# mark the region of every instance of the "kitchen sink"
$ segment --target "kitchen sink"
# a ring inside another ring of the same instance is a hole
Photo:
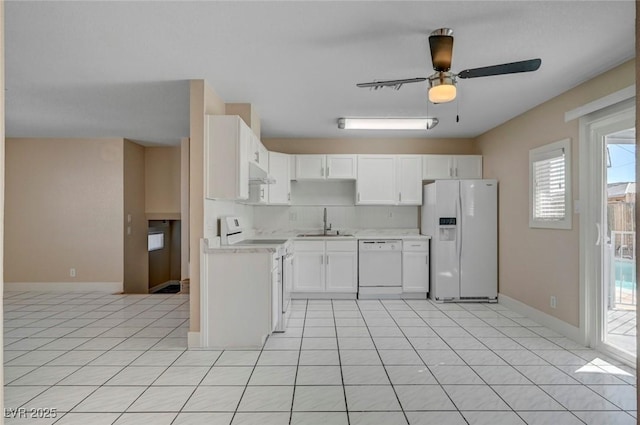
[[[298,234],[297,237],[353,237],[353,235],[351,234],[338,234],[340,233],[333,234],[329,234],[316,233],[312,234]]]

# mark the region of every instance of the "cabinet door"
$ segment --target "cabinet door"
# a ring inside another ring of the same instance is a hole
[[[252,130],[243,123],[240,119],[240,144],[239,148],[238,171],[238,199],[248,199],[249,195],[249,161],[246,148],[251,142]]]
[[[279,291],[279,284],[280,276],[278,268],[274,268],[271,273],[271,326],[272,333],[277,328],[278,322],[280,318],[280,309],[281,311],[280,303],[281,295]]]
[[[403,292],[428,292],[429,288],[429,261],[428,252],[403,252],[403,277],[402,282]]]
[[[398,205],[422,205],[422,158],[418,155],[398,155],[396,164],[397,174]]]
[[[357,159],[357,155],[326,155],[326,173],[327,179],[333,179],[354,180],[356,179]]]
[[[318,252],[299,252],[296,250],[294,261],[294,292],[324,292],[325,270],[325,258],[324,251]]]
[[[395,165],[395,156],[391,155],[359,155],[358,158],[356,204],[363,205],[391,205],[395,204],[397,199]]]
[[[327,252],[326,261],[326,292],[357,292],[357,252]]]
[[[457,155],[454,157],[455,161],[455,177],[461,179],[482,179],[482,155]]]
[[[249,174],[248,153],[249,145],[251,141],[248,127],[236,116],[207,116],[204,152],[205,196],[210,199],[246,200],[249,195]]]
[[[275,179],[275,183],[268,185],[268,204],[278,204],[283,205],[290,204],[290,189],[291,185],[289,175],[290,170],[289,161],[289,155],[275,152],[269,152],[269,174]]]
[[[257,162],[259,167],[263,169],[265,172],[269,170],[269,152],[259,139],[256,136],[257,146],[258,160]]]
[[[249,195],[248,204],[267,204],[268,200],[268,186],[261,184],[253,184],[249,186]]]
[[[449,179],[453,177],[453,170],[452,157],[449,155],[423,155],[423,180]]]
[[[318,180],[325,179],[325,155],[296,155],[296,180]]]

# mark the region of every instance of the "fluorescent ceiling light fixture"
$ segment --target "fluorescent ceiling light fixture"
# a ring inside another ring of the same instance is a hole
[[[428,130],[434,128],[438,123],[438,118],[415,117],[417,118],[340,118],[338,121],[338,128],[349,130]]]

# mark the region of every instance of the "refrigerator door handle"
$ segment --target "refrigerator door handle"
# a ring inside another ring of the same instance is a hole
[[[457,232],[456,238],[458,258],[458,267],[460,268],[461,257],[462,247],[462,223],[461,219],[462,217],[462,213],[461,196],[459,191],[458,194],[458,202],[456,206],[456,215],[457,219],[456,234]]]

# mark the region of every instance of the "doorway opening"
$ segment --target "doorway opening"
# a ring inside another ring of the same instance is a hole
[[[582,322],[589,345],[634,367],[637,357],[636,338],[636,307],[637,301],[635,195],[636,189],[635,160],[636,144],[635,119],[635,97],[580,118],[580,198],[582,205],[580,209],[580,249],[583,285]]]
[[[148,223],[148,235],[149,293],[175,293],[180,292],[181,266],[181,224],[180,220],[150,220]]]
[[[606,344],[636,356],[636,315],[637,298],[635,197],[636,191],[635,164],[635,127],[604,135],[605,154],[606,196],[603,213],[606,225],[606,235],[602,253],[604,266],[603,284],[605,316],[603,337]]]

